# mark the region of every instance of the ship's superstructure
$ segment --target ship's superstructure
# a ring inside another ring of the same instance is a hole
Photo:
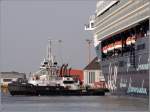
[[[58,75],[59,66],[57,64],[56,60],[55,60],[53,55],[52,52],[52,42],[55,41],[57,40],[55,40],[49,39],[49,43],[47,47],[47,55],[42,62],[40,66],[40,69],[34,73],[32,75],[29,79],[29,83],[31,83],[35,85],[39,85],[44,86],[49,85],[55,85],[55,83],[54,84],[52,83],[57,81],[54,81],[57,79]]]
[[[93,26],[94,26],[92,30],[94,35],[94,41],[97,54],[100,60],[101,68],[106,80],[107,86],[111,91],[111,93],[115,94],[126,95],[132,95],[149,96],[149,70],[150,66],[149,61],[149,17],[150,17],[149,13],[149,9],[150,1],[148,0],[104,0],[97,2],[95,18],[94,19]]]

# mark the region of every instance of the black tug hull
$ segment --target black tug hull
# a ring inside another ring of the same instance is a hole
[[[106,91],[107,93],[108,91],[108,90],[104,88],[98,89],[89,89],[85,90],[81,89],[75,90],[70,90],[65,88],[61,86],[35,86],[27,83],[25,84],[20,84],[12,83],[8,85],[8,89],[10,93],[12,96],[15,95],[19,95],[34,96],[42,96],[44,95],[49,96],[47,95],[52,96],[104,96]]]

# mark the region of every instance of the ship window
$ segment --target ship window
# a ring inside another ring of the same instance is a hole
[[[64,84],[73,84],[75,82],[73,81],[63,81]]]
[[[48,62],[44,62],[44,64],[48,64]]]
[[[145,44],[141,44],[137,46],[137,50],[140,50],[145,49]]]
[[[94,23],[91,23],[91,28],[94,28]]]

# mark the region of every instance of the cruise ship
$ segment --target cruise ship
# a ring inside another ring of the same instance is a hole
[[[149,70],[150,66],[149,49],[149,19],[150,15],[149,10],[150,1],[148,0],[103,0],[97,1],[95,14],[90,17],[88,25],[85,25],[85,30],[91,30],[93,34],[93,39],[96,53],[99,58],[100,65],[106,81],[107,87],[111,92],[111,94],[116,95],[142,96],[149,96]]]

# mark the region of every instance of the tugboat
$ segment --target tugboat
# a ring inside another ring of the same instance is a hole
[[[80,81],[74,79],[70,74],[70,73],[71,72],[67,73],[67,68],[68,64],[64,64],[60,67],[58,66],[56,61],[54,59],[52,54],[51,43],[52,42],[50,39],[49,43],[47,55],[47,58],[41,63],[40,70],[30,76],[28,80],[26,79],[18,79],[17,81],[13,82],[8,85],[8,89],[11,95],[56,95],[64,95],[62,96],[69,95],[74,95],[78,96],[87,95],[104,95],[105,93],[105,89],[93,89],[83,88],[83,87],[80,82]]]

